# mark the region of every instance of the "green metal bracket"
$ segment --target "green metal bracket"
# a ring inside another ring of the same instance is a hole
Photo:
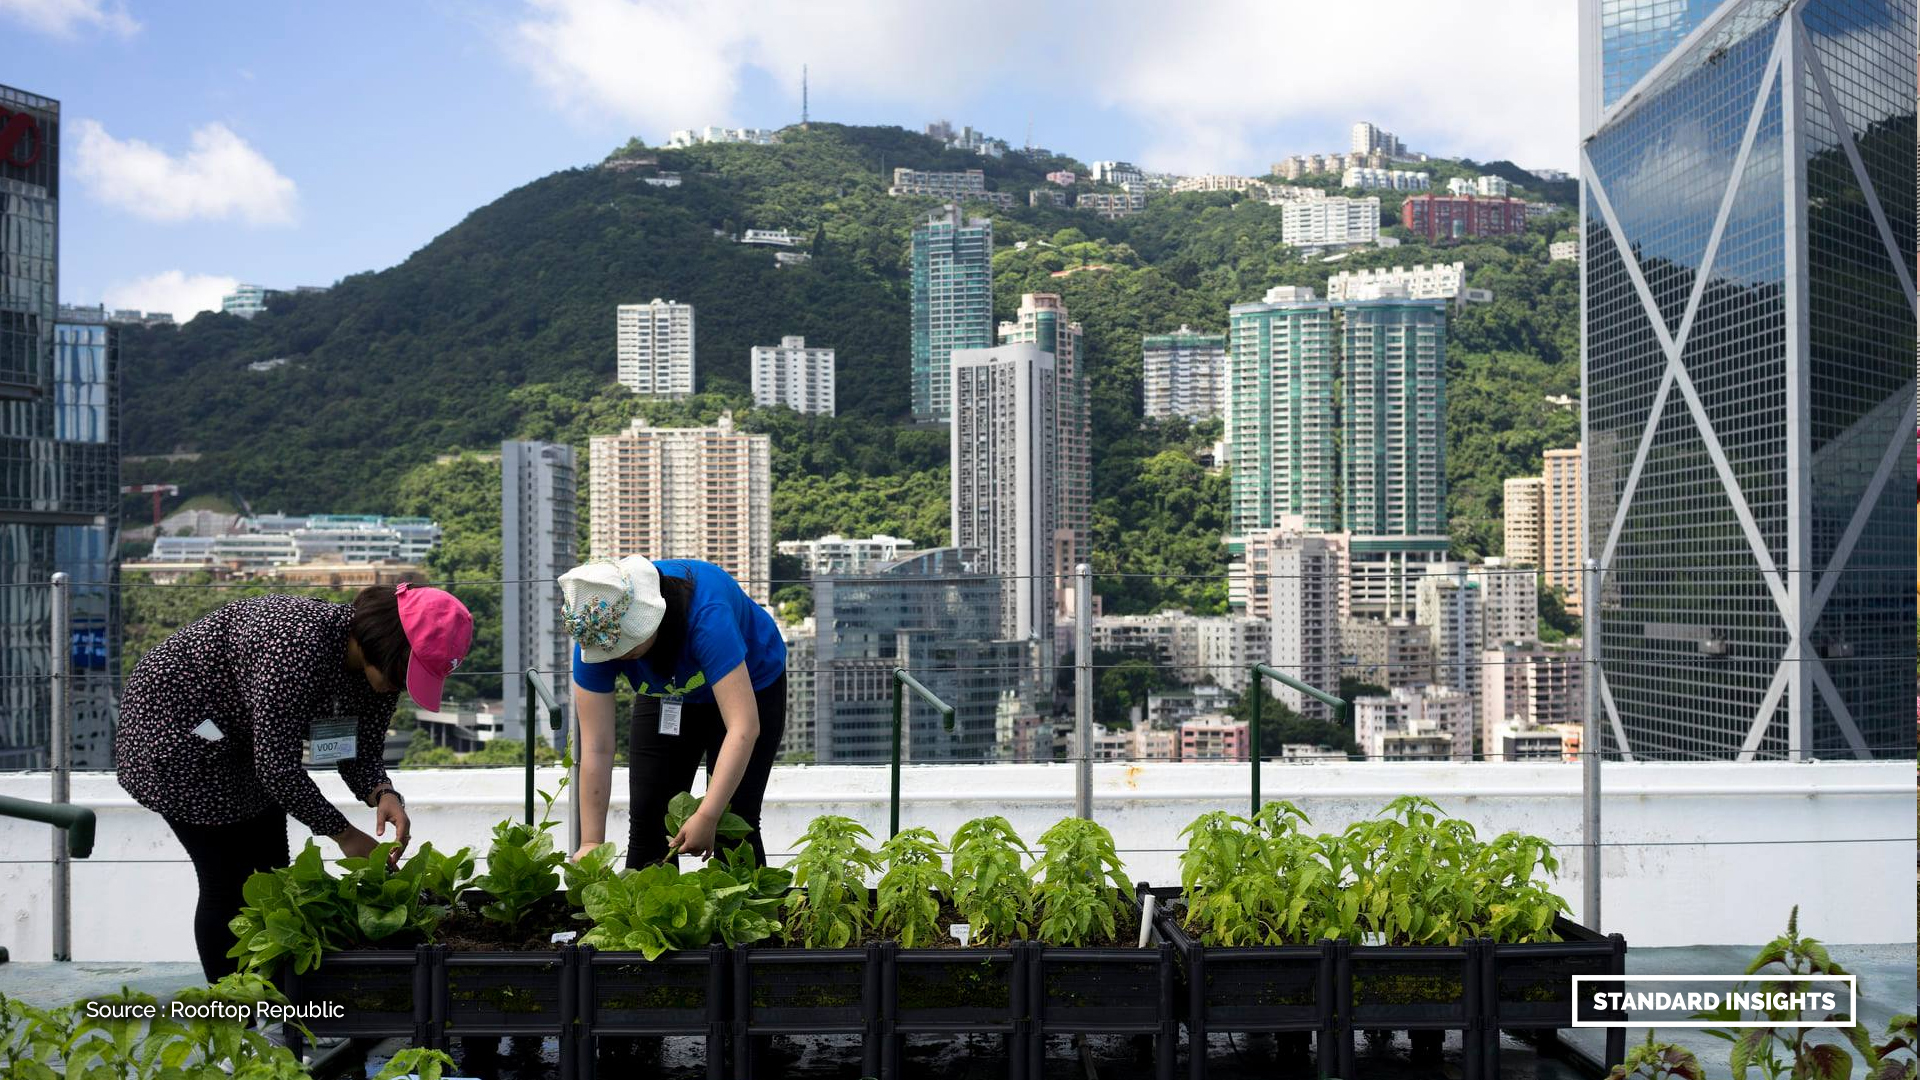
[[[1271,679],[1328,705],[1333,711],[1333,721],[1337,724],[1347,723],[1349,704],[1337,696],[1311,686],[1266,664],[1253,664],[1250,669],[1250,687],[1256,691],[1261,690],[1261,679]],[[1261,803],[1260,775],[1262,754],[1260,730],[1262,692],[1252,693],[1250,733],[1251,779],[1251,794],[1252,812],[1258,813]]]
[[[904,668],[896,668],[893,673],[894,683],[893,691],[890,822],[890,838],[899,834],[901,749],[902,728],[905,711],[905,690],[910,689],[941,714],[945,730],[952,731],[955,725],[955,710],[922,684]]]
[[[75,858],[88,858],[92,851],[95,837],[96,815],[92,809],[65,803],[45,803],[0,795],[0,817],[10,817],[50,824],[67,832],[69,854]]]
[[[524,739],[525,745],[525,804],[526,820],[529,825],[535,824],[535,809],[536,787],[535,778],[536,756],[535,739],[536,697],[544,710],[550,730],[560,730],[560,719],[554,694],[545,676],[536,669],[526,669],[524,677],[530,692],[525,697]]]

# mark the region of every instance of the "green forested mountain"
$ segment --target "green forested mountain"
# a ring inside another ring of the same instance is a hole
[[[770,147],[719,145],[660,151],[630,143],[601,164],[557,173],[502,195],[392,269],[350,276],[325,294],[282,297],[252,322],[209,313],[180,328],[125,330],[123,421],[128,455],[199,453],[198,459],[130,463],[127,479],[179,482],[185,494],[243,495],[257,510],[431,512],[453,527],[436,569],[473,578],[497,569],[497,473],[476,459],[436,463],[444,454],[491,450],[506,436],[558,438],[581,444],[643,412],[660,421],[703,419],[734,406],[745,427],[775,436],[775,530],[781,538],[885,530],[931,544],[947,537],[946,433],[908,426],[908,232],[936,203],[884,194],[892,167],[986,169],[989,186],[1024,197],[1067,158],[982,160],[901,129],[816,124]],[[1226,480],[1199,464],[1219,425],[1141,424],[1139,337],[1179,326],[1224,330],[1228,307],[1279,283],[1323,285],[1332,270],[1464,258],[1474,286],[1494,289],[1497,301],[1460,312],[1450,326],[1449,461],[1455,538],[1466,552],[1498,551],[1500,480],[1538,466],[1542,449],[1575,442],[1578,415],[1549,406],[1546,395],[1577,394],[1577,275],[1571,263],[1549,263],[1545,246],[1572,218],[1558,214],[1523,237],[1431,248],[1409,241],[1397,249],[1360,251],[1336,263],[1304,262],[1280,243],[1280,209],[1222,193],[1156,197],[1144,213],[1118,223],[1052,207],[996,213],[995,309],[1008,319],[1025,291],[1057,291],[1086,330],[1094,422],[1096,559],[1108,575],[1100,586],[1112,612],[1221,607]],[[696,305],[699,397],[684,403],[639,402],[614,385],[614,305],[659,297]],[[838,419],[746,411],[749,349],[793,333],[838,350]],[[748,228],[783,228],[810,239],[811,264],[777,269],[769,250],[725,238]],[[679,188],[648,186],[649,158],[684,178]],[[257,373],[247,363],[277,357],[290,363]]]

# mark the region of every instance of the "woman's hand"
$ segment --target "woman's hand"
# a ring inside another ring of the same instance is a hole
[[[362,858],[370,855],[376,846],[376,840],[361,830],[350,825],[346,829],[330,837],[339,845],[345,858]]]
[[[602,842],[584,842],[581,846],[572,856],[571,861],[578,862],[596,848],[602,846]]]
[[[703,802],[702,808],[686,821],[680,830],[669,842],[669,852],[707,858],[714,852],[719,810],[710,814]]]
[[[389,788],[380,794],[377,801],[375,818],[376,826],[375,837],[384,837],[388,823],[395,825],[394,845],[389,854],[389,866],[396,865],[410,842],[410,818],[399,796]]]

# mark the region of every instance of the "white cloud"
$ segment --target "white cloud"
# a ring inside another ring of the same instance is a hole
[[[75,127],[79,136],[74,173],[93,196],[139,217],[167,223],[197,219],[238,219],[251,224],[290,224],[294,219],[298,202],[296,184],[229,127],[215,122],[194,130],[190,148],[177,156],[143,141],[114,139],[96,120],[80,120]]]
[[[928,17],[924,8],[891,0],[820,0],[810,3],[739,0],[525,0],[528,11],[504,46],[565,109],[611,116],[639,127],[648,139],[658,139],[670,129],[728,122],[747,67],[757,68],[797,91],[802,64],[810,64],[819,87],[825,79],[838,96],[874,96],[891,103],[939,107],[974,94],[988,77],[1011,67],[1001,49],[954,46],[1027,10],[1015,0],[986,0],[968,11],[964,25]]]
[[[1577,5],[1533,0],[1488,0],[1470,7],[1399,0],[1365,6],[1286,4],[1193,4],[1170,20],[1157,2],[1120,0],[1098,19],[1080,21],[1070,39],[1070,69],[1125,73],[1086,82],[1103,103],[1139,116],[1152,139],[1143,164],[1184,171],[1224,168],[1255,172],[1284,154],[1347,149],[1346,128],[1354,120],[1369,119],[1400,136],[1413,150],[1572,169],[1577,147]],[[1316,124],[1331,131],[1326,145],[1270,145],[1273,128]]]
[[[140,30],[140,23],[133,19],[120,0],[0,0],[0,14],[8,15],[37,31],[63,37],[72,37],[80,27],[99,28],[126,38]]]
[[[1576,4],[1489,0],[1470,9],[1420,0],[1386,0],[1365,8],[1220,0],[1169,9],[1162,0],[1109,0],[1096,19],[1063,0],[996,0],[934,18],[924,6],[889,0],[779,0],[527,0],[509,47],[565,109],[634,123],[651,140],[673,128],[739,121],[731,110],[750,67],[782,82],[796,82],[801,63],[811,64],[817,89],[931,115],[954,114],[981,97],[1026,96],[1042,114],[1050,101],[1079,96],[1134,118],[1146,139],[1141,163],[1171,170],[1258,172],[1284,154],[1345,149],[1348,124],[1368,118],[1427,152],[1572,169],[1577,149]],[[1304,127],[1327,132],[1303,146],[1277,133]],[[1070,136],[1050,141],[1084,156],[1116,156],[1103,148],[1071,145]]]
[[[219,311],[221,297],[234,291],[239,283],[235,277],[167,270],[129,281],[115,283],[105,290],[103,301],[110,308],[172,313],[177,321],[186,322],[200,311]]]

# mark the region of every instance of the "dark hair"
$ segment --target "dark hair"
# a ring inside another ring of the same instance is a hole
[[[650,668],[669,679],[684,647],[688,618],[694,593],[694,583],[689,573],[678,575],[661,575],[660,589],[665,605],[665,611],[654,641],[645,658]]]
[[[366,662],[381,672],[387,682],[397,690],[405,688],[407,672],[411,657],[411,647],[398,614],[396,590],[392,586],[377,585],[364,588],[351,601],[352,613],[349,634],[358,644]]]

